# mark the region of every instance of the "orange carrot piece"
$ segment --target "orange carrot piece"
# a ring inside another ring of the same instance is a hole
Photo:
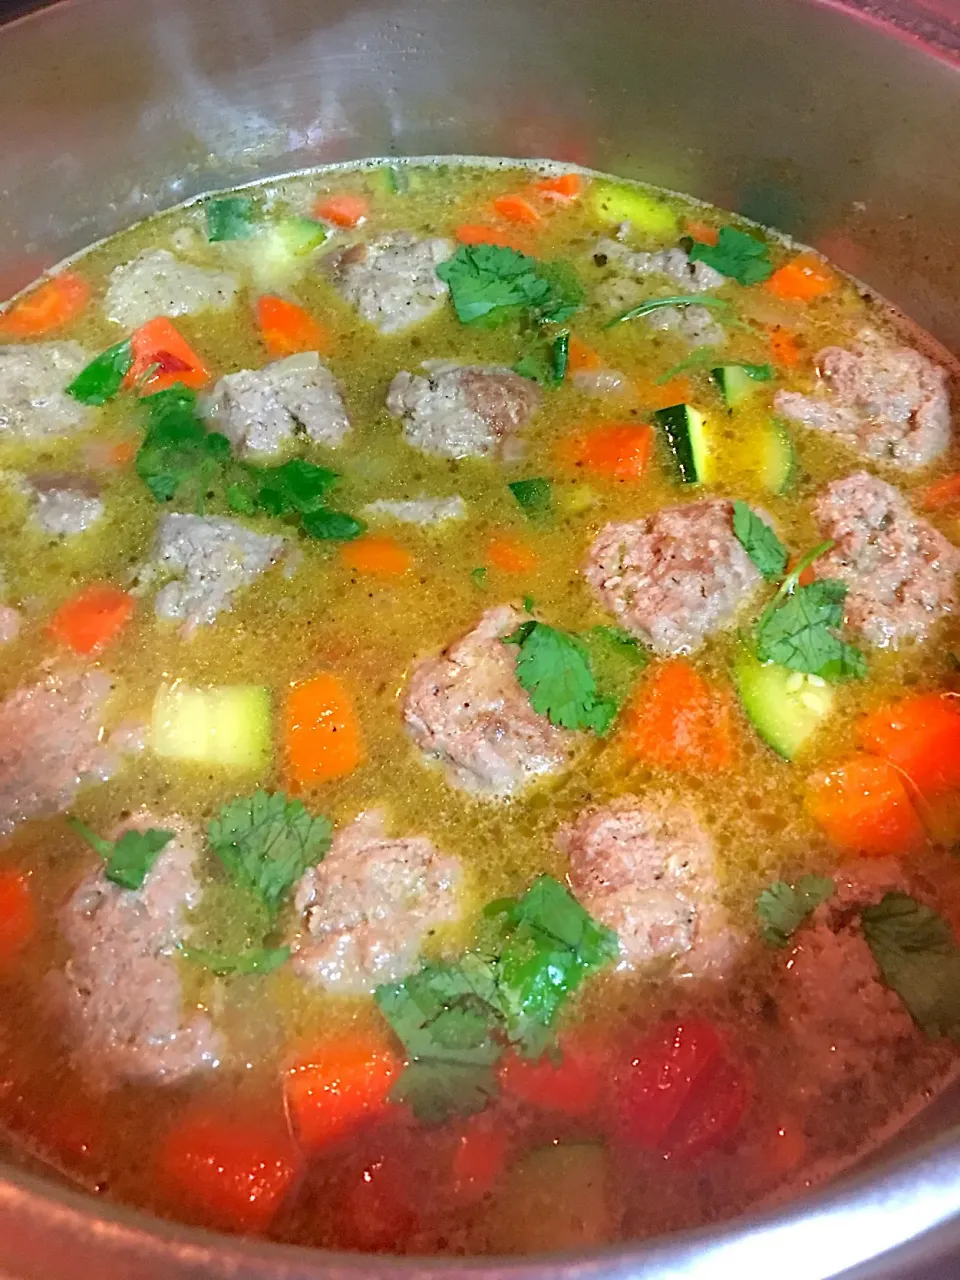
[[[275,1121],[242,1119],[231,1113],[196,1108],[183,1115],[166,1134],[158,1152],[157,1170],[162,1187],[177,1203],[210,1225],[242,1232],[265,1231],[281,1207],[301,1169],[302,1159],[288,1133]]]
[[[533,185],[537,192],[544,198],[566,204],[570,203],[582,195],[583,181],[579,173],[568,173],[562,175],[536,180]]]
[[[303,307],[274,295],[265,295],[258,298],[255,307],[256,316],[262,341],[271,354],[280,357],[308,351],[329,352],[331,345],[331,331],[311,316]]]
[[[698,242],[714,246],[719,242],[719,232],[717,228],[698,220],[688,220],[685,225],[686,234]]]
[[[364,196],[343,193],[318,199],[314,207],[315,216],[340,227],[349,228],[356,227],[367,218],[369,211],[369,202]]]
[[[689,378],[684,375],[678,375],[663,384],[650,380],[635,380],[636,390],[642,404],[651,410],[663,409],[677,404],[690,403],[696,396]]]
[[[133,596],[117,587],[106,583],[94,583],[84,588],[61,605],[49,623],[49,631],[54,637],[77,653],[86,655],[101,651],[117,637],[133,613],[135,602]]]
[[[300,1048],[286,1073],[284,1084],[287,1107],[300,1142],[306,1149],[315,1150],[348,1136],[364,1123],[381,1115],[388,1106],[388,1095],[403,1066],[403,1061],[382,1039],[372,1034],[352,1033],[315,1046]]]
[[[519,575],[531,573],[536,569],[539,563],[539,558],[535,550],[525,541],[513,535],[504,533],[492,537],[487,544],[485,554],[485,564],[505,573]]]
[[[20,338],[41,336],[65,326],[78,317],[88,303],[92,290],[88,282],[73,271],[66,270],[46,280],[26,295],[13,303],[6,311],[0,312],[0,335]]]
[[[619,481],[635,481],[642,478],[651,455],[653,443],[653,431],[648,425],[631,423],[613,423],[561,441],[557,451],[561,461],[600,476]]]
[[[293,685],[287,698],[284,716],[284,737],[288,776],[296,784],[304,786],[345,776],[352,772],[362,760],[363,750],[358,718],[352,696],[337,677],[328,673],[323,673]]]
[[[904,699],[868,714],[857,725],[859,745],[868,752],[888,760],[902,772],[926,799],[960,787],[960,697],[947,693],[931,693]]]
[[[871,856],[904,855],[918,851],[925,844],[925,832],[901,774],[889,761],[866,754],[856,754],[828,772],[815,775],[808,781],[806,801],[808,810],[834,845],[847,852]]]
[[[946,477],[931,484],[921,491],[920,502],[923,507],[928,510],[936,510],[948,507],[960,502],[960,472]]]
[[[29,879],[13,868],[5,868],[0,871],[0,973],[7,972],[13,967],[23,951],[33,938],[36,930],[36,911]]]
[[[605,363],[599,354],[591,347],[574,334],[570,334],[568,342],[568,354],[567,373],[568,377],[577,372],[597,370],[603,368]]]
[[[141,394],[152,395],[178,384],[193,389],[200,389],[210,381],[210,371],[202,360],[167,317],[157,317],[147,322],[131,334],[132,364],[124,380],[124,387],[140,386]]]
[[[797,337],[794,333],[780,326],[773,326],[769,331],[769,340],[772,356],[775,363],[783,367],[792,368],[800,362],[801,352]]]
[[[514,193],[498,197],[491,203],[495,212],[509,222],[530,225],[536,225],[543,221],[543,215],[522,195]]]
[[[765,288],[779,298],[803,301],[810,301],[832,292],[837,287],[837,277],[820,259],[810,253],[798,257],[776,270],[765,283]]]
[[[502,1122],[498,1123],[495,1117],[482,1114],[471,1117],[464,1122],[457,1137],[452,1158],[450,1184],[454,1197],[462,1203],[478,1201],[489,1193],[505,1170],[511,1145],[509,1132]]]
[[[627,710],[624,725],[624,744],[628,755],[647,765],[673,771],[720,772],[730,767],[735,755],[729,699],[719,691],[711,687],[688,661],[677,658],[659,665],[643,683]]]
[[[522,253],[528,253],[531,247],[529,238],[515,231],[486,224],[465,223],[457,227],[454,234],[459,243],[469,246],[487,244],[510,248]]]
[[[348,567],[359,573],[385,578],[398,577],[408,572],[413,566],[414,558],[410,551],[390,536],[368,534],[340,545],[339,554],[341,561]]]
[[[798,581],[799,586],[806,586],[812,584],[816,579],[816,572],[814,564],[808,564],[801,572]],[[798,557],[791,557],[788,563],[787,571],[792,572],[798,562]]]

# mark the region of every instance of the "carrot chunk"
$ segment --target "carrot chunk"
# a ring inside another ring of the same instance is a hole
[[[300,1172],[302,1160],[290,1136],[277,1122],[243,1120],[226,1112],[195,1109],[182,1116],[167,1133],[160,1146],[157,1171],[164,1189],[181,1205],[211,1225],[235,1231],[252,1232],[265,1230],[277,1213]]]
[[[508,229],[480,223],[464,223],[457,227],[454,234],[458,242],[467,246],[486,244],[510,248],[522,253],[528,253],[531,247],[529,238],[520,233]]]
[[[642,478],[651,454],[653,442],[653,431],[647,424],[613,423],[568,438],[560,443],[557,450],[560,460],[569,465],[581,468],[596,475],[619,481],[634,481]]]
[[[33,938],[36,928],[36,911],[29,880],[18,871],[10,868],[0,869],[0,973],[7,971],[14,966],[20,955]]]
[[[149,321],[133,332],[130,338],[133,358],[131,366],[124,379],[124,387],[141,386],[142,394],[151,395],[179,384],[192,389],[202,388],[210,379],[210,371],[201,359],[167,317],[157,317]]]
[[[339,227],[349,228],[356,227],[367,218],[369,211],[369,202],[365,197],[345,193],[319,198],[314,207],[314,215]]]
[[[931,693],[901,700],[867,715],[858,725],[858,741],[864,750],[887,760],[908,777],[919,792],[926,798],[960,787],[960,697],[945,693]]]
[[[810,301],[832,292],[837,284],[837,276],[815,255],[807,254],[798,257],[776,270],[765,283],[766,289],[777,297],[801,301]]]
[[[857,754],[830,771],[813,776],[808,782],[806,801],[808,810],[834,845],[847,852],[872,856],[905,855],[919,850],[925,843],[924,827],[912,802],[901,774],[889,761],[868,754]]]
[[[38,337],[65,326],[78,317],[88,302],[92,291],[88,282],[73,271],[66,270],[48,279],[0,313],[0,335],[14,337]]]
[[[629,755],[649,766],[675,771],[688,770],[713,773],[727,769],[733,761],[734,749],[729,700],[709,685],[690,663],[682,659],[673,659],[658,666],[645,681],[627,710],[624,725],[624,746]]]
[[[574,334],[570,334],[568,342],[568,351],[567,376],[571,376],[574,372],[602,369],[605,363],[598,353]]]
[[[683,375],[678,375],[663,383],[658,383],[651,380],[636,380],[635,384],[638,395],[644,406],[651,410],[663,409],[674,405],[692,402],[695,398],[695,392],[689,378]]]
[[[363,750],[359,725],[353,698],[338,678],[331,674],[324,673],[292,686],[285,705],[284,736],[288,776],[294,783],[304,786],[345,776],[354,770],[362,760]]]
[[[960,472],[946,477],[928,486],[921,491],[920,498],[921,505],[928,510],[937,510],[952,506],[960,501]]]
[[[390,536],[368,534],[340,546],[339,555],[342,562],[348,567],[360,573],[386,578],[402,576],[412,568],[414,561],[412,553]]]
[[[498,197],[491,203],[495,212],[509,222],[521,224],[536,225],[543,221],[543,215],[522,195],[514,193]]]
[[[538,566],[539,558],[535,550],[524,540],[509,534],[503,534],[492,537],[487,544],[485,555],[485,564],[506,573],[519,575],[533,572]]]
[[[133,596],[110,584],[96,583],[86,587],[63,603],[50,621],[49,630],[52,635],[76,652],[85,655],[100,651],[115,639],[131,617],[135,603]]]
[[[583,181],[579,173],[568,173],[562,175],[540,179],[534,182],[534,187],[543,198],[552,200],[565,204],[570,203],[581,195],[583,188]]]
[[[699,243],[715,246],[719,239],[719,230],[714,226],[698,220],[687,220],[685,226],[686,234]]]
[[[255,308],[261,339],[271,354],[280,357],[308,351],[328,352],[331,346],[331,333],[299,305],[273,295],[265,295],[258,298]]]
[[[801,360],[801,352],[797,336],[793,333],[781,326],[773,326],[769,331],[769,342],[774,363],[787,368],[795,367]]]
[[[381,1115],[388,1105],[388,1095],[403,1066],[402,1060],[377,1035],[353,1033],[298,1051],[285,1076],[285,1093],[287,1106],[300,1142],[304,1147],[314,1150],[346,1137],[365,1122]]]

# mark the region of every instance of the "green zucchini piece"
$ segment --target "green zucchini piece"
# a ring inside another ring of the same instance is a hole
[[[162,684],[157,691],[153,708],[150,741],[155,754],[164,758],[220,767],[239,772],[264,772],[269,766],[272,753],[271,707],[269,691],[265,686],[242,685],[195,688],[178,681],[172,685]]]
[[[748,402],[756,394],[757,384],[743,365],[727,365],[711,369],[711,376],[719,389],[726,405],[730,409],[736,409]]]
[[[655,420],[662,430],[675,461],[681,481],[686,484],[701,484],[708,479],[710,468],[710,451],[706,433],[704,416],[688,404],[678,404],[657,411],[654,415]]]
[[[630,186],[598,181],[590,185],[589,199],[594,213],[603,221],[613,223],[630,222],[632,232],[667,240],[676,238],[679,234],[679,223],[676,213],[662,200]]]
[[[820,678],[803,674],[775,664],[762,664],[752,655],[744,652],[738,659],[734,669],[734,681],[742,704],[748,717],[762,740],[785,759],[792,760],[833,711],[835,700],[834,689]]]
[[[761,467],[761,478],[766,489],[773,494],[780,495],[787,493],[795,485],[798,469],[798,461],[795,447],[791,434],[780,420],[772,418],[762,446]]]

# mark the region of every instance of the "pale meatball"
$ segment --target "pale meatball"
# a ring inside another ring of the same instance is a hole
[[[425,320],[440,308],[449,290],[437,273],[436,267],[454,255],[454,244],[438,237],[418,241],[410,232],[401,231],[382,236],[369,243],[358,243],[327,255],[320,264],[336,289],[361,317],[385,334],[393,334]]]
[[[69,435],[92,424],[93,410],[66,394],[66,388],[92,358],[77,342],[52,342],[32,345],[0,345],[0,439],[7,437],[30,441]]]
[[[179,260],[166,249],[146,249],[129,262],[117,267],[111,272],[103,304],[104,313],[109,320],[128,329],[133,329],[158,316],[174,317],[227,309],[233,304],[239,288],[237,279],[229,273],[199,267]]]

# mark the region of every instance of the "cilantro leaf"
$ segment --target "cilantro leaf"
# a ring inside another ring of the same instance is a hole
[[[488,569],[484,566],[480,566],[471,570],[470,577],[476,587],[482,590],[486,589],[486,582],[488,574]]]
[[[266,975],[281,967],[291,955],[290,947],[284,946],[277,948],[259,947],[236,953],[225,953],[197,948],[185,947],[181,948],[186,959],[208,969],[218,976],[239,975]]]
[[[133,363],[132,343],[127,339],[107,348],[86,365],[66,388],[66,393],[83,404],[97,406],[103,405],[118,393],[125,377]]]
[[[346,513],[321,510],[302,515],[301,526],[310,537],[320,540],[345,542],[355,540],[366,531],[367,525],[361,520]]]
[[[213,242],[248,238],[254,234],[253,218],[254,207],[252,198],[235,196],[211,199],[205,202],[208,241]]]
[[[720,230],[716,246],[694,241],[688,255],[692,262],[702,261],[724,275],[745,286],[762,282],[769,278],[773,272],[768,246],[759,238],[725,225]]]
[[[738,500],[734,502],[733,519],[733,528],[736,536],[753,563],[765,579],[771,581],[779,579],[786,568],[789,554],[771,527],[755,513],[748,503]]]
[[[535,713],[547,716],[553,725],[570,729],[589,729],[601,736],[609,729],[617,711],[615,701],[599,695],[585,644],[577,638],[537,620],[524,623],[502,643],[519,645],[516,667],[518,681],[529,695]]]
[[[885,982],[896,992],[917,1024],[931,1038],[947,1037],[960,1042],[960,950],[949,924],[932,909],[903,893],[887,893],[879,903],[864,908],[861,914],[861,927]]]
[[[457,316],[464,325],[481,321],[497,324],[524,310],[530,311],[537,322],[558,322],[569,317],[582,302],[583,290],[572,269],[564,264],[546,264],[510,248],[493,245],[459,246],[453,258],[437,266],[437,274],[448,286]]]
[[[842,624],[844,599],[847,592],[846,585],[836,580],[820,579],[808,585],[796,587],[779,606],[764,614],[757,627],[757,657],[762,662],[773,662],[793,670],[816,675],[835,681],[851,678],[863,678],[868,670],[864,654],[837,636],[834,629]]]
[[[619,707],[623,705],[630,693],[637,674],[647,665],[648,659],[645,649],[637,639],[622,629],[607,625],[599,625],[591,628],[579,637],[587,649],[591,668],[594,674],[598,688],[604,697],[611,698]]]
[[[140,400],[148,415],[148,427],[136,457],[135,465],[137,473],[158,502],[171,501],[187,486],[192,487],[194,500],[199,503],[209,487],[222,473],[223,465],[231,460],[231,446],[227,437],[217,432],[208,432],[196,418],[196,393],[180,386],[175,386]]]
[[[542,476],[512,482],[507,486],[528,518],[544,515],[550,510],[552,503],[552,486],[550,481]]]
[[[562,384],[566,375],[569,356],[569,330],[563,330],[545,347],[539,347],[521,357],[513,367],[513,371],[521,375],[548,387],[556,387]]]
[[[328,494],[339,478],[338,473],[299,458],[293,458],[278,466],[268,467],[247,466],[247,471],[256,488],[256,506],[269,515],[310,514],[321,510]]]
[[[284,895],[308,867],[318,862],[329,849],[332,827],[324,816],[313,817],[299,800],[290,800],[281,792],[271,794],[258,789],[252,796],[237,799],[222,807],[219,814],[207,827],[210,845],[234,882],[255,892],[271,912],[276,912]]]
[[[418,1120],[427,1125],[443,1124],[454,1116],[474,1114],[483,1110],[499,1093],[499,1081],[495,1068],[491,1065],[421,1059],[409,1063],[393,1085],[390,1094],[391,1102],[409,1105]]]
[[[835,891],[835,883],[831,878],[803,875],[792,885],[783,881],[776,882],[761,892],[756,901],[756,913],[761,925],[761,934],[769,945],[782,948],[787,946],[790,938],[808,916]]]
[[[137,890],[141,888],[159,853],[174,837],[175,832],[152,828],[142,831],[131,828],[123,833],[117,841],[110,841],[99,836],[77,818],[68,817],[67,822],[106,862],[105,874],[108,879],[124,888]]]

